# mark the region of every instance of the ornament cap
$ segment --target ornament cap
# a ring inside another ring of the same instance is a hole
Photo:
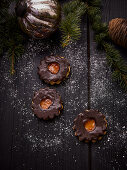
[[[27,9],[27,3],[24,1],[19,1],[19,4],[18,2],[15,8],[16,15],[19,17],[24,17],[25,13],[26,15]]]

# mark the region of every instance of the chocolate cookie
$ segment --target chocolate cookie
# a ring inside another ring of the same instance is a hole
[[[41,80],[43,80],[47,83],[52,85],[56,84],[60,84],[60,82],[64,80],[69,75],[70,71],[70,65],[67,60],[63,57],[59,56],[47,56],[43,59],[42,59],[38,68],[39,69],[38,72],[39,75]]]
[[[32,101],[32,108],[35,115],[39,118],[43,118],[45,120],[54,118],[54,116],[58,116],[60,114],[60,110],[64,109],[62,104],[60,95],[57,93],[55,89],[45,88],[43,89],[41,89],[35,93],[35,94]]]
[[[105,135],[106,134],[107,122],[104,115],[100,112],[97,110],[86,110],[82,113],[80,113],[74,121],[74,125],[73,128],[75,131],[75,136],[78,136],[80,141],[81,141],[90,142],[88,141],[96,142],[97,140],[101,140],[103,135]]]

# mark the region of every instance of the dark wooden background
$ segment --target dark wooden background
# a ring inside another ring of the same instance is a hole
[[[86,17],[83,17],[81,26],[82,30],[82,35],[80,40],[63,49],[60,45],[60,33],[58,32],[49,39],[45,40],[36,40],[29,39],[27,43],[24,55],[17,61],[15,66],[16,72],[14,76],[10,76],[10,72],[9,60],[6,54],[0,59],[0,170],[81,170],[126,170],[127,168],[127,95],[120,87],[117,83],[112,80],[111,71],[107,63],[105,53],[101,52],[96,49],[96,44],[93,39],[93,33],[90,27],[90,104],[92,109],[98,109],[105,114],[108,122],[108,131],[106,136],[99,142],[90,146],[78,140],[74,135],[72,128],[74,119],[83,109],[87,109],[88,105],[88,73],[87,38],[87,34]],[[66,81],[59,85],[50,88],[55,88],[61,94],[64,105],[64,109],[61,115],[51,121],[38,120],[33,114],[31,108],[31,104],[33,93],[39,89],[48,86],[40,80],[37,74],[37,67],[41,59],[45,56],[51,54],[56,54],[64,56],[70,61],[71,67],[71,73],[69,77]],[[102,9],[103,21],[107,22],[113,18],[120,17],[127,18],[127,0],[102,0]],[[127,60],[127,50],[116,46],[120,51],[122,56]],[[61,1],[59,2],[63,3],[66,1]]]

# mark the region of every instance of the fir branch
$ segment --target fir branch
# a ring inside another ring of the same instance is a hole
[[[1,43],[0,50],[0,55],[4,55],[2,54],[7,51],[9,57],[11,61],[10,68],[11,66],[11,74],[14,74],[15,70],[14,71],[14,66],[16,58],[23,54],[24,48],[23,44],[24,42],[24,36],[19,26],[16,15],[14,14],[10,14],[8,11],[8,6],[5,6],[5,2],[3,8],[0,12],[0,45]],[[18,0],[14,0],[16,1]]]
[[[72,14],[70,15],[68,15],[65,20],[61,21],[61,25],[60,28],[63,34],[62,37],[62,42],[63,40],[62,46],[64,47],[68,45],[71,41],[76,40],[80,37],[81,34],[79,22],[79,17],[74,17],[74,15]]]
[[[111,44],[105,43],[103,44],[107,55],[107,59],[109,64],[113,69],[113,78],[119,82],[121,87],[123,87],[126,91],[127,89],[127,64],[120,55],[120,54]]]
[[[100,0],[90,0],[89,2],[88,11],[88,15],[93,29],[95,33],[95,41],[97,42],[98,46],[104,49],[105,50],[108,63],[112,69],[113,71],[113,73],[112,74],[114,79],[119,82],[120,85],[126,92],[127,88],[127,64],[121,56],[118,50],[115,49],[114,46],[109,43],[110,38],[108,32],[108,26],[106,23],[102,23],[101,10],[101,4]]]
[[[126,63],[121,56],[118,50],[115,49],[114,46],[108,43],[104,43],[103,45],[106,52],[107,56],[110,56],[112,63],[110,61],[110,66],[114,67],[115,70],[115,68],[121,71],[122,73],[127,74],[127,67]]]
[[[80,25],[81,20],[81,16],[86,12],[87,6],[84,2],[82,2],[79,0],[74,0],[76,1],[72,1],[65,4],[62,9],[62,14],[63,12],[64,17],[61,22],[60,25],[60,29],[62,33],[62,46],[64,47],[68,45],[68,44],[74,40],[78,40],[81,34]]]
[[[89,6],[98,7],[100,7],[101,1],[102,0],[88,0]]]
[[[65,4],[64,5],[62,9],[62,10],[64,14],[64,16],[66,16],[70,14],[74,13],[78,16],[79,16],[83,15],[85,11],[84,12],[84,7],[85,3],[79,0],[73,0],[75,1],[71,1]]]

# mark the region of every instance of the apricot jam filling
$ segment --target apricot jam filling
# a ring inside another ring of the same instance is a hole
[[[60,68],[59,64],[55,62],[51,63],[48,65],[48,67],[49,71],[53,74],[57,74]]]
[[[43,109],[47,109],[52,105],[52,101],[49,99],[43,99],[40,104],[41,108]]]
[[[93,131],[95,128],[95,120],[91,119],[90,119],[86,121],[84,125],[85,129],[89,132]]]

